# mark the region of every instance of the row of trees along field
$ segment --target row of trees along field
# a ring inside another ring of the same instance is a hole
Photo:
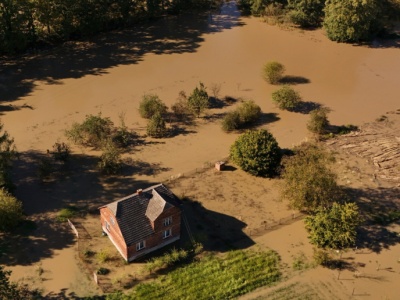
[[[178,13],[184,9],[210,7],[210,0],[174,0],[168,1],[158,0],[45,0],[0,0],[0,53],[13,53],[25,51],[29,48],[93,35],[99,32],[125,27],[144,20],[158,17],[166,13]]]
[[[392,25],[394,21],[399,21],[400,17],[400,0],[238,0],[241,10],[247,13],[268,18],[272,18],[278,23],[292,23],[303,28],[314,28],[323,26],[329,38],[334,41],[343,42],[355,42],[366,41],[377,35],[381,35],[385,36]]]

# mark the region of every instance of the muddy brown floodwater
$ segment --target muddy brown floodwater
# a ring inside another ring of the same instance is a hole
[[[333,111],[328,115],[333,125],[351,124],[359,125],[372,120],[388,111],[399,109],[400,50],[397,44],[386,45],[376,42],[371,46],[356,46],[330,42],[321,30],[310,31],[288,30],[269,25],[256,18],[241,17],[234,2],[227,2],[218,14],[214,13],[204,17],[198,16],[172,17],[132,29],[103,35],[88,42],[68,43],[62,48],[29,57],[15,63],[3,64],[0,79],[0,95],[3,109],[2,120],[21,153],[44,152],[58,140],[65,141],[64,132],[73,122],[82,120],[88,114],[101,113],[118,123],[118,113],[126,112],[126,124],[132,129],[143,133],[146,123],[138,114],[137,110],[142,94],[155,93],[169,106],[174,103],[181,89],[189,93],[201,81],[210,89],[212,84],[221,84],[220,98],[227,95],[237,98],[253,99],[265,113],[263,127],[271,131],[282,147],[291,147],[307,138],[307,115],[277,110],[272,103],[270,94],[279,87],[267,84],[260,75],[264,63],[274,60],[284,63],[289,80],[300,93],[305,101],[322,103]],[[176,174],[188,171],[227,156],[230,145],[238,134],[226,134],[220,128],[219,122],[209,118],[184,134],[147,145],[145,151],[137,150],[128,155],[158,168],[158,172],[127,174],[128,181],[155,182]],[[82,281],[74,256],[74,243],[66,243],[52,247],[50,253],[39,263],[48,275],[41,285],[46,291],[58,293],[64,289],[80,293],[76,287]],[[24,202],[28,214],[39,216],[56,211],[65,199],[47,187],[36,186],[24,176],[34,174],[34,170],[27,170],[16,175],[19,185],[17,196]],[[95,203],[114,200],[116,193],[111,193],[107,182],[89,182],[82,179],[81,186],[75,186],[72,194],[63,194],[70,202],[85,199],[90,202],[90,192]],[[35,271],[37,264],[11,266],[13,280]],[[95,153],[87,149],[74,148],[75,152],[89,154]],[[225,108],[221,110],[212,109],[211,116],[229,110]]]

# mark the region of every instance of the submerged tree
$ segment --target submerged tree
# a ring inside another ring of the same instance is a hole
[[[201,82],[200,82],[198,87],[195,88],[192,93],[188,98],[188,105],[190,109],[193,113],[195,115],[198,117],[209,107],[209,97],[205,87],[203,83]]]
[[[74,142],[74,143],[84,145],[91,146],[96,148],[101,147],[105,140],[109,138],[113,130],[113,122],[107,117],[102,117],[100,112],[98,115],[87,115],[85,119],[82,123],[74,123],[71,128],[71,129],[66,131],[66,136]]]
[[[139,112],[142,118],[150,119],[154,114],[158,113],[162,115],[166,113],[167,111],[167,107],[163,102],[158,96],[159,95],[151,94],[145,94],[142,98],[142,99],[139,105]]]
[[[156,114],[152,116],[147,125],[147,134],[152,137],[155,138],[160,138],[165,137],[168,133],[165,122],[163,118],[160,113],[156,113]]]

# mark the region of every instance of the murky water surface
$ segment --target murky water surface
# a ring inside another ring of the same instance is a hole
[[[84,115],[101,113],[118,123],[118,113],[126,112],[126,125],[135,130],[142,130],[146,124],[137,113],[138,103],[144,93],[156,93],[168,105],[173,104],[182,89],[188,94],[200,81],[210,88],[212,84],[221,84],[220,97],[228,95],[237,98],[252,99],[260,105],[265,115],[264,127],[273,133],[282,147],[289,147],[307,138],[306,124],[308,115],[280,111],[272,105],[271,93],[279,87],[265,83],[260,74],[264,63],[274,60],[284,63],[289,80],[301,94],[305,101],[318,102],[332,109],[330,120],[333,125],[352,124],[358,125],[373,120],[387,111],[400,109],[399,87],[400,73],[400,53],[398,45],[394,44],[386,46],[376,42],[373,47],[338,44],[328,40],[320,30],[305,32],[294,30],[286,30],[266,24],[255,18],[241,18],[234,2],[227,2],[218,13],[180,17],[173,17],[129,30],[107,34],[88,42],[66,45],[61,49],[26,58],[21,61],[2,63],[0,77],[0,91],[2,120],[22,153],[33,151],[46,151],[58,140],[65,140],[64,132],[73,122],[83,120]],[[155,166],[160,166],[160,172],[155,174],[131,174],[132,180],[156,181],[171,175],[193,169],[228,155],[230,145],[238,135],[222,133],[219,123],[210,121],[192,129],[188,133],[148,146],[146,150],[133,153],[134,158]],[[51,275],[42,284],[47,291],[58,291],[75,283],[77,268],[70,268],[75,262],[69,245],[54,252],[53,256],[43,261],[43,267],[48,268]],[[18,195],[26,204],[27,210],[33,213],[40,210],[33,200],[44,192],[22,180]],[[14,278],[19,278],[32,271],[35,266],[13,267]],[[84,192],[75,189],[71,201],[82,196]],[[49,203],[57,197],[52,193],[47,193]],[[82,188],[89,192],[93,185]]]

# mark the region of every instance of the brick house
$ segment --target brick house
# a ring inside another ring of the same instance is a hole
[[[112,242],[126,261],[132,261],[137,258],[174,242],[180,239],[181,223],[181,217],[180,200],[168,189],[162,183],[143,190],[139,190],[133,194],[99,208],[102,228]]]

